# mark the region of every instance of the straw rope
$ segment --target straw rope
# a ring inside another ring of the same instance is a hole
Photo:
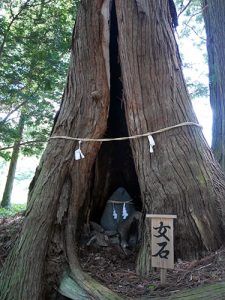
[[[107,204],[109,203],[118,204],[133,204],[133,200],[124,201],[118,200],[119,201],[115,200],[109,200],[108,199]]]
[[[53,136],[48,139],[62,139],[78,141],[87,142],[102,142],[117,141],[133,139],[137,139],[143,137],[160,133],[165,132],[172,129],[177,128],[184,126],[194,126],[202,128],[202,127],[200,124],[192,122],[184,122],[182,123],[164,128],[160,129],[156,131],[149,132],[142,134],[135,135],[131,136],[114,138],[104,138],[100,139],[90,138],[69,137],[67,136]]]

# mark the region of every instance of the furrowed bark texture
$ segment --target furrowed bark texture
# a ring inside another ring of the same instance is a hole
[[[74,161],[74,151],[78,144],[68,140],[51,140],[48,144],[31,186],[27,212],[20,237],[9,256],[1,274],[0,285],[0,300],[39,300],[44,299],[43,291],[44,283],[44,272],[46,256],[57,217],[62,220],[64,212],[67,216],[67,221],[65,225],[65,252],[72,278],[76,278],[77,290],[81,290],[82,294],[77,293],[76,299],[90,299],[119,299],[112,292],[91,280],[87,275],[83,275],[77,259],[75,235],[77,229],[78,215],[82,213],[81,209],[86,205],[85,201],[91,169],[101,143],[86,143],[82,145],[82,150],[86,157],[80,161]],[[103,0],[88,1],[84,0],[81,4],[73,37],[72,52],[68,77],[60,112],[53,131],[53,135],[62,135],[100,138],[105,134],[109,105],[109,98],[107,50],[107,31],[108,21],[102,11]]]
[[[213,152],[220,165],[224,173],[225,171],[225,118],[224,120],[225,112],[225,87],[224,83],[225,79],[225,54],[224,50],[225,44],[225,27],[224,23],[225,15],[225,2],[222,0],[202,0],[203,13],[205,24],[207,39],[208,62],[209,68],[209,76],[210,98],[211,107],[213,112],[212,148]]]
[[[94,178],[93,183],[93,187],[91,195],[93,205],[92,209],[91,218],[98,222],[100,221],[106,202],[112,194],[117,188],[122,186],[128,191],[134,202],[136,209],[141,210],[141,199],[139,186],[131,149],[128,139],[123,141],[115,141],[103,143],[97,157],[94,170],[93,171]],[[123,83],[121,79],[121,64],[118,51],[118,30],[115,6],[115,2],[111,2],[110,19],[110,33],[109,46],[110,68],[110,102],[108,122],[105,137],[114,138],[121,136],[128,136],[128,131],[126,122],[123,98]]]
[[[146,0],[115,0],[118,26],[118,35],[119,53],[119,59],[122,75],[122,88],[115,94],[109,92],[110,72],[109,65],[109,28],[110,0],[82,0],[73,37],[72,52],[67,82],[60,111],[53,130],[53,135],[78,137],[101,138],[110,131],[106,130],[111,97],[120,95],[123,89],[126,121],[129,135],[139,134],[187,121],[196,121],[183,79],[175,41],[171,27],[167,4],[165,0],[150,1]],[[57,278],[60,293],[71,299],[119,299],[119,297],[83,273],[80,267],[77,254],[77,241],[92,194],[93,182],[94,164],[99,153],[100,143],[83,143],[81,147],[85,156],[84,160],[74,161],[74,151],[79,145],[71,140],[50,140],[30,187],[28,208],[21,235],[5,263],[0,279],[0,300],[30,300],[55,299],[53,294],[44,295],[46,277],[50,269],[54,269],[54,262],[49,258],[51,251],[55,251],[60,259],[59,267],[55,265],[55,271]],[[222,243],[222,220],[224,213],[225,180],[219,167],[205,141],[199,128],[191,127],[184,127],[153,136],[156,142],[155,153],[150,154],[147,138],[135,140],[131,145],[144,211],[151,213],[160,213],[177,214],[178,218],[175,230],[175,248],[178,257],[194,257],[202,255],[205,251],[219,247]],[[138,272],[144,275],[149,269],[149,226],[146,225],[143,235],[142,246],[138,260]],[[115,72],[115,87],[118,80],[119,72]],[[100,167],[99,178],[107,174],[107,170],[102,173]],[[127,175],[124,183],[129,180]],[[92,204],[92,208],[99,206]]]
[[[201,129],[191,126],[172,130],[167,132],[154,135],[156,144],[154,153],[150,154],[147,138],[132,141],[133,154],[144,206],[147,212],[162,214],[178,214],[175,230],[175,241],[176,255],[183,258],[197,257],[209,250],[218,248],[221,244],[223,239],[222,222],[221,216],[224,216],[224,196],[225,192],[223,175],[208,146],[202,134]],[[188,96],[181,69],[178,51],[171,27],[167,7],[164,0],[153,1],[117,0],[116,5],[119,33],[119,50],[122,72],[122,78],[124,89],[124,96],[127,124],[130,135],[153,131],[173,125],[188,121],[197,122]]]

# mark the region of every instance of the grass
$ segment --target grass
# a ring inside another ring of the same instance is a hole
[[[26,210],[26,204],[14,204],[12,205],[8,208],[4,208],[0,207],[0,218],[7,217],[11,217],[17,214]]]

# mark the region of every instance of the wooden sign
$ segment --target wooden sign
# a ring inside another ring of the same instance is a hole
[[[152,267],[163,269],[174,269],[174,251],[173,228],[173,219],[177,217],[174,215],[155,215],[147,214],[146,217],[151,217],[151,257]]]

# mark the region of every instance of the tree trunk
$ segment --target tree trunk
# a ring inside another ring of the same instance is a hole
[[[13,146],[12,155],[10,162],[7,178],[3,195],[1,203],[1,207],[3,207],[5,208],[10,206],[11,204],[11,198],[16,170],[17,163],[20,149],[20,143],[22,139],[23,132],[24,126],[24,118],[23,114],[21,114],[18,126],[18,136]]]
[[[154,300],[161,300],[161,299],[165,300],[182,299],[186,300],[207,299],[213,300],[224,299],[225,297],[225,282],[216,282],[218,283],[213,283],[197,286],[199,287],[195,287],[183,291],[177,292],[173,295],[168,296],[166,297],[154,298]]]
[[[192,126],[175,129],[154,136],[156,144],[155,152],[150,155],[147,139],[132,141],[132,149],[144,205],[146,211],[153,213],[162,213],[177,214],[178,218],[175,229],[175,244],[177,257],[198,257],[211,249],[215,249],[222,244],[222,225],[221,213],[224,214],[224,202],[222,194],[224,195],[224,178],[207,145],[200,129]],[[163,1],[125,1],[116,1],[119,31],[119,44],[124,90],[124,97],[127,123],[130,135],[151,131],[188,121],[197,122],[187,92],[183,77],[176,43],[169,22],[168,13]],[[158,7],[164,7],[161,11]]]
[[[122,149],[122,160],[110,157],[119,151],[119,146],[105,146],[97,142],[82,143],[81,148],[86,158],[74,161],[74,152],[79,143],[64,139],[51,139],[48,144],[30,187],[28,208],[20,237],[5,263],[0,280],[1,300],[24,300],[57,299],[54,290],[59,289],[61,294],[72,299],[119,299],[119,297],[96,282],[81,270],[78,257],[79,236],[85,222],[104,206],[110,191],[122,183],[127,185],[128,190],[134,185],[133,194],[137,205],[143,206],[143,212],[177,214],[178,218],[175,230],[175,247],[177,257],[199,257],[209,250],[218,248],[222,244],[225,186],[225,180],[220,169],[204,139],[201,130],[195,127],[184,127],[154,135],[156,143],[155,152],[150,154],[147,138],[136,139]],[[68,78],[59,115],[54,126],[53,135],[94,138],[118,136],[127,132],[131,135],[143,133],[187,121],[196,121],[184,82],[170,20],[167,2],[163,0],[154,1],[124,0],[82,0],[73,36],[72,53]],[[138,271],[143,275],[149,268],[149,228],[147,224],[143,231],[142,245],[138,259]],[[126,174],[126,166],[131,165],[131,179]],[[100,184],[101,179],[105,183],[103,196]],[[111,22],[111,30],[109,30],[109,18]],[[117,179],[108,178],[113,176]]]
[[[212,144],[212,149],[214,154],[216,158],[220,164],[224,173],[225,171],[225,100],[225,85],[224,87],[225,75],[224,65],[225,63],[225,55],[224,51],[225,43],[225,27],[224,23],[225,13],[225,2],[222,0],[203,0],[202,3],[203,9],[203,13],[207,37],[207,47],[208,55],[209,75],[210,101],[213,114]]]
[[[34,178],[30,186],[30,190],[27,211],[20,237],[6,261],[0,280],[0,289],[1,299],[20,300],[38,300],[46,298],[45,275],[55,265],[50,259],[51,252],[57,249],[61,256],[62,266],[59,273],[57,279],[61,278],[64,271],[68,270],[69,275],[76,283],[75,299],[120,299],[106,288],[95,282],[82,272],[77,257],[77,242],[76,237],[81,229],[79,225],[84,209],[88,205],[86,201],[92,166],[100,147],[100,143],[87,143],[82,145],[82,150],[86,156],[84,160],[74,161],[74,151],[78,144],[67,140],[51,140],[48,144]],[[82,136],[100,138],[104,135],[106,129],[109,106],[109,43],[108,24],[109,16],[109,1],[99,0],[91,1],[85,0],[81,2],[72,41],[72,51],[67,83],[64,93],[62,105],[53,133],[55,135]],[[49,260],[50,269],[46,269],[45,262]],[[48,296],[54,299],[54,288]],[[54,248],[54,240],[60,241]]]

